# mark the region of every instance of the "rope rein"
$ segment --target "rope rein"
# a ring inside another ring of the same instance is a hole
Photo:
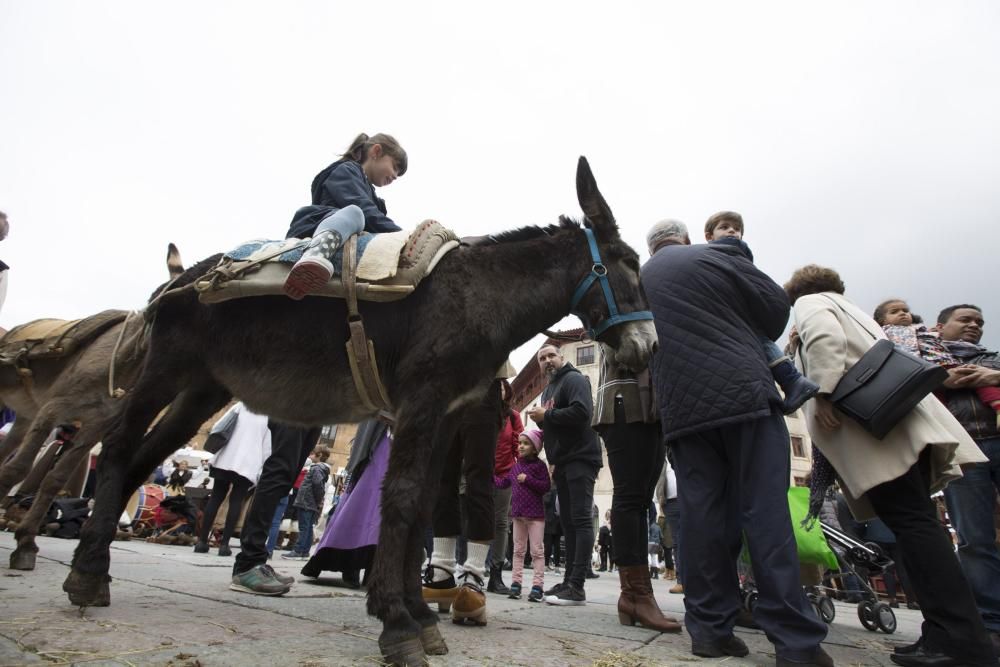
[[[108,393],[110,398],[121,398],[127,392],[123,389],[115,387],[115,369],[117,356],[128,325],[133,316],[137,315],[139,311],[130,311],[123,322],[121,331],[118,336],[112,351],[109,364],[108,385]]]

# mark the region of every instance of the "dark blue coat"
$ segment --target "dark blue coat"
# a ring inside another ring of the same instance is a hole
[[[752,263],[739,247],[725,244],[668,246],[658,251],[642,268],[642,283],[653,313],[660,348],[652,363],[652,374],[665,436],[669,439],[730,424],[761,418],[770,414],[773,406],[782,405],[758,335],[775,340],[782,334],[788,318],[790,306],[784,290]]]
[[[333,212],[352,204],[359,206],[365,215],[365,231],[372,233],[392,232],[401,230],[387,215],[387,210],[384,201],[375,195],[375,190],[365,175],[361,166],[358,162],[349,159],[335,162],[318,174],[313,183],[312,190],[313,205],[300,208],[296,213],[285,238],[302,238],[311,236],[322,219]]]

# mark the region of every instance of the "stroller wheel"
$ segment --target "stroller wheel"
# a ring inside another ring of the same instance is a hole
[[[891,607],[884,602],[880,602],[874,606],[874,614],[878,629],[882,630],[885,634],[890,634],[894,633],[897,627],[897,623],[895,615]]]
[[[749,591],[746,595],[744,601],[744,606],[747,611],[752,613],[756,605],[759,595],[758,591]]]
[[[820,596],[817,603],[819,614],[823,621],[828,624],[834,620],[836,614],[836,610],[832,600],[828,597],[824,596]]]
[[[864,628],[875,633],[878,629],[878,623],[874,608],[876,604],[869,600],[864,600],[858,604],[858,617]]]

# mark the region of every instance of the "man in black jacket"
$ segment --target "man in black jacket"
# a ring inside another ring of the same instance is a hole
[[[692,638],[692,653],[704,657],[745,656],[749,649],[732,632],[740,606],[736,564],[742,536],[746,536],[760,597],[753,615],[776,648],[777,665],[833,665],[832,661],[819,645],[826,635],[826,627],[813,613],[799,583],[799,566],[787,499],[790,470],[789,437],[781,411],[782,400],[776,389],[758,336],[761,332],[773,340],[782,334],[789,312],[789,302],[782,288],[754,266],[738,247],[723,245],[684,246],[686,239],[661,244],[642,270],[642,283],[655,318],[660,351],[653,360],[652,370],[664,434],[673,450],[683,535],[681,560],[685,563],[684,584],[687,628]]]
[[[598,471],[603,465],[597,434],[590,426],[593,409],[590,381],[571,364],[566,362],[559,348],[550,344],[542,347],[537,354],[537,362],[550,381],[541,398],[542,405],[531,408],[526,414],[543,429],[545,453],[548,463],[553,466],[562,527],[566,542],[566,566],[564,580],[547,591],[545,601],[554,605],[585,605],[584,583],[589,570],[595,535],[592,521],[593,493]]]
[[[980,307],[970,304],[959,304],[943,309],[937,319],[937,327],[944,345],[964,365],[951,370],[943,396],[945,404],[979,446],[988,462],[965,467],[961,478],[948,485],[944,492],[950,516],[959,537],[958,553],[963,571],[972,589],[984,623],[998,652],[1000,647],[1000,550],[997,546],[994,519],[995,496],[1000,489],[1000,427],[996,412],[976,395],[975,388],[1000,386],[1000,354],[980,345],[985,321]]]

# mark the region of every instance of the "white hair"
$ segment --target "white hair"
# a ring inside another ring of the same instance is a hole
[[[683,241],[690,238],[687,226],[683,222],[673,219],[665,219],[653,224],[646,236],[647,246],[651,256],[659,244],[665,240],[673,238]]]

